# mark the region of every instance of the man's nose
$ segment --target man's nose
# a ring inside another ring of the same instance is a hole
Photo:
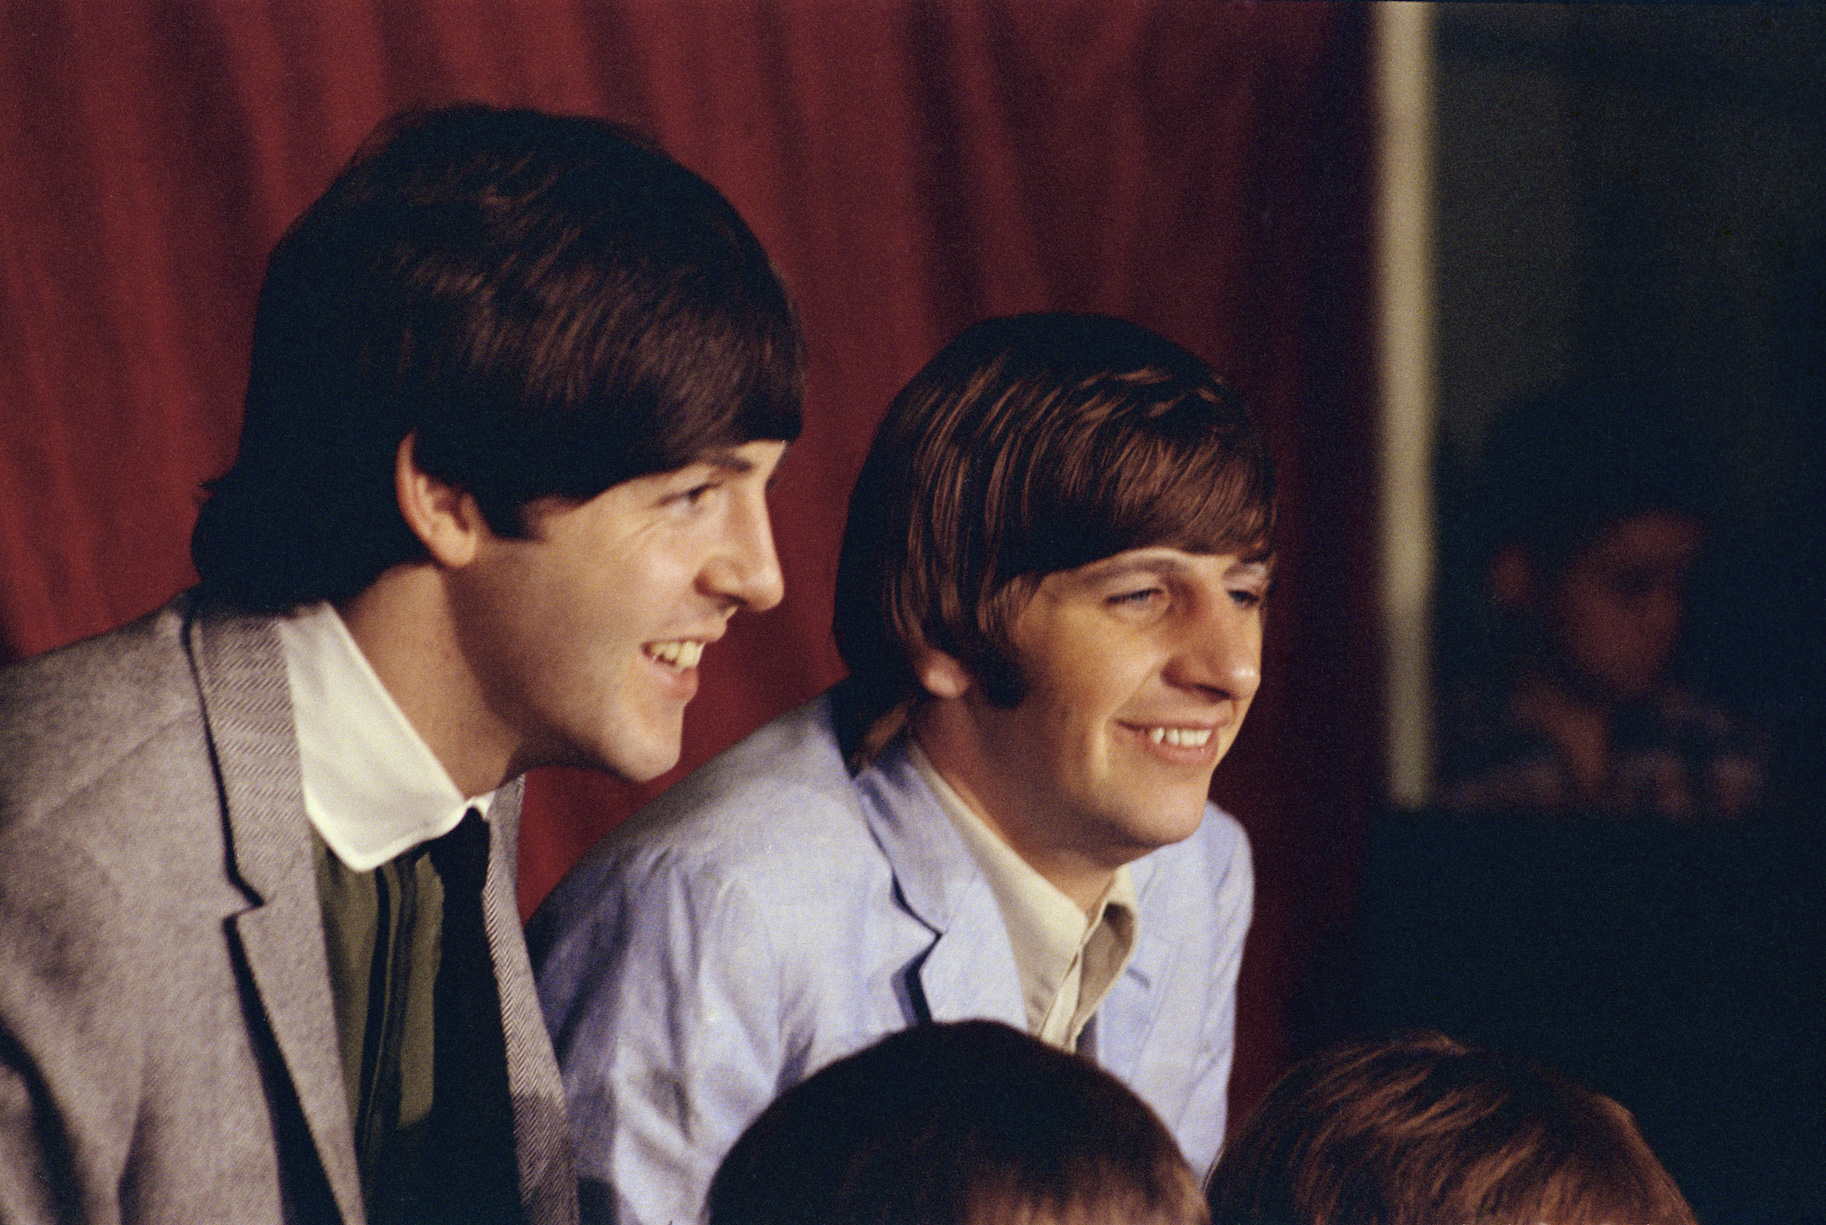
[[[1236,606],[1227,595],[1187,621],[1170,677],[1177,684],[1201,689],[1216,697],[1248,702],[1257,690],[1261,677],[1262,626],[1259,611]]]
[[[764,496],[745,501],[733,516],[723,545],[706,568],[705,582],[715,594],[751,611],[763,611],[779,604],[784,596],[784,583]]]

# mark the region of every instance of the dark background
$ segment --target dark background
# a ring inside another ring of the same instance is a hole
[[[1826,96],[1826,9],[1816,5],[1446,5],[1436,8],[1442,670],[1448,679],[1485,627],[1478,619],[1476,459],[1487,421],[1504,406],[1556,384],[1610,381],[1640,389],[1705,442],[1725,493],[1710,552],[1692,589],[1693,622],[1681,666],[1712,697],[1808,739],[1790,745],[1791,764],[1817,772],[1826,593]]]
[[[1373,819],[1351,921],[1308,978],[1318,1020],[1299,1048],[1342,1030],[1422,1024],[1534,1055],[1624,1102],[1708,1223],[1826,1220],[1826,886],[1821,819],[1826,581],[1826,8],[1816,5],[1443,4],[1435,13],[1439,562],[1436,674],[1445,693],[1489,661],[1493,635],[1478,545],[1502,533],[1479,500],[1478,450],[1494,413],[1552,385],[1608,383],[1634,387],[1701,443],[1722,493],[1709,544],[1689,587],[1689,625],[1676,668],[1699,693],[1765,728],[1774,740],[1769,809],[1739,826],[1687,829],[1584,818],[1467,821],[1418,812]]]

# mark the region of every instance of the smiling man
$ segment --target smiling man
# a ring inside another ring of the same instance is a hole
[[[930,1020],[999,1019],[1093,1058],[1135,1089],[1166,1121],[1196,1169],[1211,1163],[1223,1133],[1239,965],[1253,883],[1243,832],[1206,799],[1213,769],[1234,740],[1258,686],[1273,529],[1271,462],[1238,400],[1186,351],[1134,325],[1096,316],[1040,314],[983,322],[961,334],[901,391],[877,435],[852,499],[838,576],[836,635],[851,677],[703,767],[598,847],[553,893],[529,929],[543,1003],[557,1046],[578,1139],[586,1218],[648,1223],[693,1220],[722,1153],[779,1091],[889,1032]]]
[[[192,544],[202,584],[139,623],[0,673],[0,1220],[20,1222],[562,1225],[576,1218],[576,1184],[559,1080],[516,917],[514,851],[522,772],[544,764],[582,765],[645,781],[674,765],[700,654],[736,612],[782,598],[764,491],[799,423],[800,339],[789,301],[754,236],[716,190],[642,141],[597,120],[460,106],[385,125],[275,249],[260,300],[240,456],[204,505]]]

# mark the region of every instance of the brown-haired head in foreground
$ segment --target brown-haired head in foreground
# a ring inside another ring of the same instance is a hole
[[[863,730],[922,694],[910,660],[926,645],[952,655],[980,680],[992,701],[1013,706],[1021,695],[1008,637],[1015,618],[1041,579],[1130,549],[1160,545],[1200,553],[1270,551],[1274,526],[1272,463],[1238,396],[1203,362],[1176,344],[1132,323],[1095,314],[1037,313],[982,321],[965,330],[922,369],[895,398],[875,437],[851,500],[837,579],[835,637],[851,676],[839,714],[847,749]]]
[[[1621,1105],[1518,1057],[1470,1047],[1437,1033],[1419,1033],[1381,1042],[1359,1041],[1340,1045],[1298,1064],[1273,1088],[1243,1128],[1231,1137],[1208,1181],[1207,1196],[1215,1225],[1696,1225],[1692,1211]]]
[[[1201,1225],[1207,1219],[1195,1178],[1163,1124],[1130,1090],[1096,1065],[994,1021],[915,1025],[829,1066],[784,1093],[748,1128],[726,1157],[709,1188],[709,1225]]]

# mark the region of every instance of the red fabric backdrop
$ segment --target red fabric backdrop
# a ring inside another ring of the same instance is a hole
[[[1285,483],[1283,577],[1271,619],[1267,685],[1216,790],[1253,832],[1261,885],[1244,986],[1236,1098],[1250,1102],[1285,1057],[1287,1005],[1318,932],[1340,907],[1367,798],[1376,791],[1365,278],[1367,161],[1363,14],[1347,6],[1106,0],[0,0],[0,646],[17,657],[106,629],[152,608],[192,580],[186,548],[200,484],[231,462],[253,305],[267,250],[378,119],[401,107],[469,98],[601,114],[642,127],[731,196],[776,258],[801,307],[809,340],[808,431],[787,462],[774,507],[790,595],[782,608],[738,626],[706,663],[706,683],[688,718],[686,767],[834,680],[840,668],[827,637],[831,579],[848,487],[885,401],[940,344],[976,317],[1042,307],[1124,314],[1170,335],[1213,362],[1252,397],[1280,459]],[[606,779],[558,773],[534,778],[523,845],[522,898],[529,906],[639,795]]]

